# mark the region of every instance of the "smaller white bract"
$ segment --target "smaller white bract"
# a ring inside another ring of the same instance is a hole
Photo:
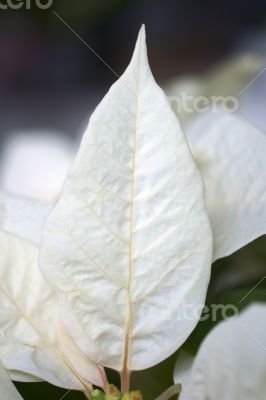
[[[261,304],[256,304],[247,309],[239,316],[231,318],[219,324],[205,339],[197,355],[191,370],[184,385],[180,400],[248,400],[252,399],[261,400],[265,400],[266,386],[266,359],[265,355],[266,345],[265,337],[266,325],[266,306]],[[180,382],[178,370],[174,377],[175,381]]]

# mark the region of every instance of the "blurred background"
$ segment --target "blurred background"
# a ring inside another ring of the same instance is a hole
[[[122,73],[130,60],[138,31],[142,23],[146,24],[149,58],[153,73],[158,83],[171,91],[174,84],[187,76],[204,77],[222,63],[242,55],[253,54],[264,60],[266,52],[266,0],[226,0],[222,2],[189,0],[80,0],[71,1],[54,0],[50,8],[41,10],[34,0],[27,0],[21,9],[5,8],[6,0],[1,0],[0,14],[0,166],[1,185],[10,190],[51,200],[57,197],[59,188],[91,113],[109,88]],[[232,256],[215,264],[208,296],[208,303],[236,304],[265,274],[266,247],[265,238],[261,238]],[[246,66],[246,82],[243,81],[243,88],[262,71],[260,76],[242,97],[242,107],[247,119],[264,132],[266,128],[266,76],[263,72],[265,61],[255,67],[251,57]],[[133,375],[133,386],[143,391],[147,399],[152,399],[171,384],[176,353],[167,361],[151,370]],[[47,384],[17,384],[25,399],[40,399],[59,400],[67,391],[56,389]],[[207,322],[200,323],[184,347],[194,353],[213,323]],[[254,300],[266,301],[266,282],[264,279],[239,306],[241,308]],[[70,392],[64,399],[82,399],[81,395]],[[21,182],[22,172],[30,177],[30,183]],[[38,182],[50,181],[49,188],[38,187]],[[224,84],[218,73],[215,88]],[[110,372],[111,379],[115,384],[118,377]],[[228,94],[232,95],[232,87],[228,87]],[[236,69],[235,78],[239,75]]]
[[[54,0],[52,6],[46,10],[38,9],[35,0],[24,0],[32,4],[30,9],[0,9],[0,47],[1,51],[0,68],[0,135],[2,139],[14,130],[42,128],[60,130],[73,137],[81,134],[91,112],[111,85],[117,78],[71,30],[72,28],[90,46],[120,75],[129,62],[138,31],[142,23],[146,24],[150,64],[157,81],[161,86],[179,75],[203,73],[232,54],[248,51],[266,51],[266,4],[264,0],[226,0],[222,2],[187,0],[80,0],[73,1]],[[61,21],[60,17],[68,24],[69,28]],[[41,0],[41,4],[46,4],[48,0]],[[6,4],[7,0],[1,0],[1,4]]]

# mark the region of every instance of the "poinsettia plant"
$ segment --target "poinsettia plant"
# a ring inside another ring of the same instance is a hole
[[[200,316],[194,309],[203,309],[213,261],[230,254],[266,231],[265,150],[258,135],[252,133],[239,117],[226,113],[209,113],[194,122],[184,135],[164,93],[155,82],[148,63],[144,28],[142,26],[131,62],[125,72],[112,87],[92,115],[75,160],[68,174],[57,202],[53,204],[17,197],[2,192],[0,199],[0,275],[0,360],[12,380],[31,382],[43,380],[64,388],[81,390],[87,399],[140,399],[141,393],[132,390],[130,383],[131,372],[145,369],[160,363],[182,346],[197,324]],[[183,383],[185,399],[224,399],[214,390],[215,396],[200,389],[196,398],[193,383],[186,385],[177,371],[175,377],[176,384],[161,396],[166,400],[181,390],[179,383]],[[6,399],[20,399],[4,371],[0,376]],[[119,371],[122,387],[115,389],[107,379],[105,368]],[[191,383],[204,354],[196,362],[191,378]],[[205,387],[205,376],[201,383]]]

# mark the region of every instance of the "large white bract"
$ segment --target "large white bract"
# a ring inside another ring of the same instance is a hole
[[[194,308],[204,303],[209,280],[212,257],[212,236],[204,203],[203,183],[190,152],[185,138],[163,92],[155,82],[148,64],[144,28],[140,32],[132,60],[124,74],[113,86],[92,115],[76,159],[71,169],[58,202],[46,221],[40,258],[42,272],[58,294],[61,302],[61,315],[68,330],[84,353],[97,362],[121,372],[125,380],[130,370],[140,370],[158,363],[175,351],[189,335],[197,323],[199,315],[193,312]]]

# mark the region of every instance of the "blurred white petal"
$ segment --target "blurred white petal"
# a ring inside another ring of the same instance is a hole
[[[0,192],[0,229],[28,240],[38,245],[40,244],[42,232],[42,228],[46,217],[52,208],[52,204],[42,201],[25,198],[1,191]]]
[[[92,382],[98,385],[103,383],[97,366],[81,353],[78,349],[62,330],[55,296],[38,269],[38,248],[29,242],[0,231],[0,252],[1,256],[0,271],[0,356],[5,368],[9,370],[12,378],[31,382],[39,378],[58,386],[83,390]]]
[[[174,381],[177,385],[179,383],[184,387],[190,375],[191,369],[193,364],[194,358],[191,354],[186,351],[182,350],[181,350],[177,358],[175,367],[174,372]]]
[[[54,132],[38,131],[40,132],[17,133],[10,136],[3,149],[1,164],[0,186],[5,190],[29,197],[51,201],[56,200],[61,190],[62,185],[73,159],[75,147],[64,136]]]
[[[8,374],[5,370],[1,363],[0,364],[0,389],[1,399],[8,400],[22,400],[22,398],[12,382]]]
[[[266,386],[266,341],[265,337],[266,327],[266,306],[262,304],[257,304],[250,307],[239,316],[231,318],[221,323],[215,328],[211,332],[204,341],[201,347],[193,365],[190,377],[181,394],[180,400],[265,400]]]
[[[263,134],[256,130],[242,118],[231,113],[219,112],[210,112],[196,118],[187,128],[186,133],[190,147],[205,181],[207,210],[211,221],[214,237],[214,260],[229,255],[266,232],[266,138]]]
[[[180,98],[185,95],[195,99],[200,96],[208,98],[212,96],[224,97],[229,96],[237,96],[256,75],[261,70],[263,63],[263,58],[258,54],[246,53],[234,56],[210,70],[206,73],[200,76],[196,75],[181,77],[168,84],[165,88],[166,93],[180,121],[185,124],[195,116],[196,111],[187,112],[183,106],[179,111],[177,108],[176,98]],[[244,95],[241,100],[245,97]]]

